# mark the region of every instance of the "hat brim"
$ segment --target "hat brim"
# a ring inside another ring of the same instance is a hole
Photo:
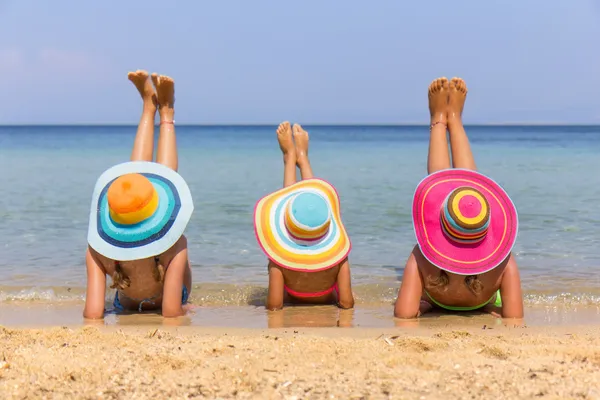
[[[256,237],[261,248],[268,258],[283,268],[298,271],[316,271],[325,270],[337,265],[346,258],[351,249],[351,243],[341,219],[340,204],[339,197],[334,187],[326,181],[317,178],[304,180],[268,195],[257,202],[254,213],[254,224]],[[286,207],[291,198],[301,191],[307,191],[319,194],[328,201],[332,216],[330,228],[325,237],[315,243],[302,242],[292,237],[285,227],[284,219]]]
[[[172,247],[182,236],[191,217],[194,207],[190,191],[184,179],[175,171],[161,164],[152,162],[137,161],[123,163],[110,168],[101,175],[95,186],[92,198],[88,234],[88,243],[96,251],[104,256],[117,261],[126,261],[142,259],[160,255]],[[154,215],[146,220],[134,225],[121,225],[116,223],[110,218],[106,193],[114,180],[123,175],[138,173],[149,179],[159,195],[159,206]]]
[[[420,182],[415,191],[412,214],[413,224],[417,242],[423,255],[434,265],[449,272],[462,275],[474,275],[484,273],[493,269],[502,263],[509,255],[516,240],[518,229],[518,217],[516,208],[507,193],[493,180],[475,171],[462,169],[447,169],[429,175]],[[490,206],[490,224],[486,236],[482,241],[475,244],[466,244],[455,242],[449,239],[444,232],[440,220],[440,213],[444,202],[448,195],[455,189],[463,186],[471,186],[481,192],[486,198]]]

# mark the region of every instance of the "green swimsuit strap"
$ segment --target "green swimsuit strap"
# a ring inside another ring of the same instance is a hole
[[[497,307],[502,307],[502,300],[500,292],[500,290],[499,289],[496,293],[496,299],[494,305]]]
[[[481,308],[485,306],[491,302],[495,297],[496,299],[494,303],[495,307],[502,307],[502,302],[499,289],[488,301],[478,306],[469,307],[449,306],[444,305],[435,300],[426,290],[425,293],[432,302],[439,307],[451,311],[473,311]]]

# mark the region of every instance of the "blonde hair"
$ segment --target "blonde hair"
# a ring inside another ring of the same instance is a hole
[[[465,277],[464,283],[467,287],[473,294],[477,295],[481,293],[483,289],[483,285],[481,281],[476,274]],[[449,283],[449,276],[446,271],[440,269],[440,274],[435,278],[429,278],[428,282],[430,286],[446,290]]]
[[[130,278],[126,275],[121,266],[120,262],[115,261],[115,271],[112,276],[112,284],[110,287],[114,289],[124,290],[130,286],[131,282]],[[155,263],[152,272],[154,278],[156,282],[164,282],[165,268],[160,262],[158,257],[154,257]]]

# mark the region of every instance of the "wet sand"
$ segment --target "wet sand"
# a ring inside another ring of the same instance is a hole
[[[203,306],[194,308],[186,317],[166,320],[156,313],[121,315],[108,313],[101,325],[140,326],[157,326],[166,325],[202,327],[246,328],[323,327],[384,328],[392,328],[407,325],[425,327],[470,327],[479,328],[485,325],[492,326],[502,324],[502,321],[487,314],[479,313],[441,314],[429,313],[417,323],[413,322],[403,323],[392,316],[393,304],[384,306],[370,307],[361,306],[351,310],[341,310],[334,306],[287,307],[277,312],[267,312],[263,306]],[[82,316],[83,302],[62,302],[58,303],[36,302],[0,302],[0,326],[17,327],[65,326],[78,326],[84,323]],[[525,324],[530,327],[545,326],[563,326],[600,325],[600,307],[596,306],[553,306],[526,307]]]
[[[97,327],[88,326],[74,328],[14,329],[0,328],[0,392],[5,399],[40,398],[140,398],[244,398],[277,399],[330,398],[488,399],[493,398],[600,398],[600,338],[598,327],[511,327],[496,326],[492,329],[472,326],[460,329],[446,327],[329,329],[319,328],[246,329],[234,328],[109,326]]]

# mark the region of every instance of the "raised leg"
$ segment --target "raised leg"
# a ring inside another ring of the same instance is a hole
[[[176,171],[178,170],[178,157],[176,139],[174,124],[174,81],[170,77],[153,73],[152,80],[156,88],[160,119],[160,127],[156,162],[167,166]]]
[[[448,87],[448,82],[447,78],[443,77],[434,80],[430,85],[428,90],[428,94],[430,114],[430,137],[427,167],[428,174],[441,170],[450,168],[450,158],[446,133],[447,125]]]
[[[450,83],[448,106],[448,127],[450,134],[450,140],[451,146],[453,167],[473,170],[477,169],[468,138],[462,122],[462,113],[467,93],[467,88],[465,82],[459,78],[453,78]]]
[[[300,169],[301,177],[303,179],[310,179],[314,177],[311,165],[308,157],[309,137],[308,133],[298,124],[294,124],[293,129],[293,133],[296,151],[297,159],[297,164]]]
[[[289,122],[285,121],[279,125],[276,131],[279,144],[283,155],[284,169],[284,179],[283,186],[284,188],[296,183],[296,151],[292,136],[292,130]]]
[[[128,73],[128,78],[135,86],[139,92],[143,100],[143,108],[142,113],[138,127],[131,156],[131,161],[153,161],[154,133],[154,121],[157,108],[157,100],[156,93],[149,78],[148,72],[141,70]]]

